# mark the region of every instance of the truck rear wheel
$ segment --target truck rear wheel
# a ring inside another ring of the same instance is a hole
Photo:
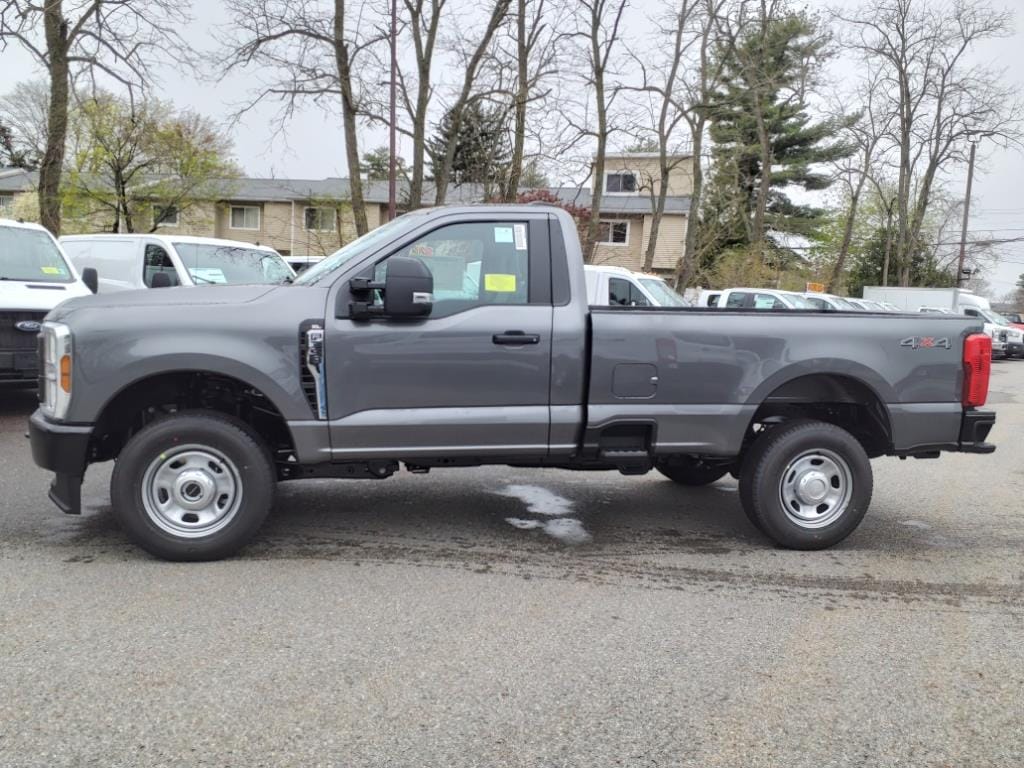
[[[684,455],[673,457],[659,461],[656,465],[657,470],[662,474],[677,483],[688,486],[703,486],[715,482],[729,472],[729,467],[716,464],[709,464],[698,458]]]
[[[804,550],[824,549],[840,542],[857,528],[869,506],[873,488],[873,477],[869,458],[858,440],[842,428],[824,422],[800,419],[784,423],[767,431],[756,439],[745,457],[739,485],[741,501],[749,518],[767,536],[783,547]]]
[[[122,450],[114,468],[111,483],[113,511],[131,538],[142,548],[160,558],[177,561],[215,560],[232,555],[253,538],[272,507],[276,479],[271,458],[264,444],[241,422],[216,412],[182,412],[154,422],[133,436]]]

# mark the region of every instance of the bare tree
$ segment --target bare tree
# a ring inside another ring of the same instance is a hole
[[[414,99],[411,93],[413,87],[403,72],[399,69],[400,85],[403,103],[411,121],[411,129],[405,131],[411,138],[413,143],[411,176],[409,192],[409,209],[415,209],[422,205],[426,158],[426,133],[430,101],[433,94],[432,69],[438,37],[439,25],[447,0],[402,0],[409,16],[407,24],[412,38],[415,55],[416,73]]]
[[[73,78],[82,75],[92,79],[107,77],[132,91],[144,88],[152,81],[152,64],[156,58],[172,55],[183,65],[189,61],[189,48],[177,31],[189,20],[187,3],[176,0],[91,0],[74,3],[66,14],[63,0],[4,0],[0,5],[0,50],[15,42],[46,68],[50,84],[45,151],[40,164],[39,199],[41,223],[57,236],[61,231],[60,185],[64,162],[70,92]]]
[[[644,52],[632,51],[630,56],[641,73],[641,84],[625,88],[648,98],[637,105],[648,118],[648,124],[641,127],[641,133],[648,135],[658,159],[657,173],[643,181],[651,197],[652,215],[648,243],[643,260],[643,268],[646,272],[652,268],[657,248],[660,229],[673,172],[693,158],[681,152],[683,148],[689,149],[689,141],[680,143],[680,127],[685,124],[688,107],[680,97],[682,90],[680,86],[684,61],[689,49],[700,42],[700,38],[691,34],[694,18],[701,0],[678,0],[667,18],[658,20],[657,35],[664,41],[653,50],[650,39],[644,39]]]
[[[585,87],[593,97],[595,124],[571,122],[580,137],[593,138],[596,144],[592,167],[591,216],[584,245],[584,258],[589,263],[592,259],[599,232],[607,149],[611,128],[609,116],[613,101],[619,92],[618,87],[608,81],[613,50],[621,38],[621,25],[629,0],[577,0],[575,16],[575,28],[571,35],[576,40],[587,63],[583,78]]]
[[[49,102],[49,85],[45,80],[37,79],[17,83],[11,91],[0,98],[0,118],[12,131],[17,138],[17,149],[25,156],[38,162],[45,154],[46,148]]]
[[[836,292],[841,289],[846,263],[851,247],[860,204],[870,180],[878,177],[883,159],[880,155],[884,143],[891,131],[893,120],[892,113],[879,104],[879,74],[873,71],[864,79],[857,94],[862,104],[861,111],[855,122],[846,125],[844,140],[856,148],[856,152],[850,156],[838,159],[834,164],[837,179],[844,185],[848,201],[848,205],[838,252],[826,285],[826,291]],[[846,96],[832,105],[831,111],[836,117],[837,122],[841,122],[848,109]]]
[[[382,36],[366,16],[370,13],[367,4],[352,0],[224,0],[234,21],[222,41],[227,51],[222,61],[224,72],[253,65],[272,72],[270,83],[259,89],[242,112],[265,100],[277,100],[283,104],[283,118],[290,117],[300,102],[308,100],[318,104],[338,99],[341,110],[353,216],[357,235],[365,234],[369,230],[360,167],[358,121],[365,113],[361,100],[363,83],[353,74],[360,70],[360,55],[382,40]]]
[[[695,33],[698,37],[695,60],[681,83],[682,97],[685,101],[683,116],[688,125],[691,139],[692,169],[692,189],[683,256],[677,268],[675,281],[678,288],[688,287],[696,274],[696,268],[701,205],[703,201],[704,179],[703,155],[710,107],[721,81],[723,57],[713,55],[715,47],[721,44],[721,17],[729,0],[702,0],[696,18]]]
[[[481,98],[483,94],[475,92],[482,65],[496,33],[505,20],[510,10],[511,0],[492,0],[486,26],[476,39],[476,45],[469,50],[460,52],[464,65],[464,72],[461,87],[452,106],[447,111],[451,126],[446,145],[434,160],[435,205],[443,205],[446,201],[457,145],[457,141],[464,112],[471,101]]]
[[[962,162],[969,142],[984,137],[1004,145],[1021,142],[1022,105],[1014,89],[1002,82],[1001,73],[970,62],[971,53],[979,43],[1011,33],[1012,13],[994,10],[987,2],[975,0],[943,0],[926,4],[909,0],[883,0],[866,5],[858,15],[838,15],[849,26],[848,43],[858,49],[864,58],[881,64],[880,87],[892,96],[889,108],[894,116],[894,143],[898,152],[896,262],[900,285],[910,284],[912,259],[921,246],[921,233],[939,174],[952,163]]]
[[[527,112],[530,104],[542,101],[551,93],[550,89],[539,90],[542,82],[557,72],[557,59],[559,35],[556,31],[560,24],[558,9],[550,7],[548,0],[515,0],[511,37],[515,54],[509,55],[499,46],[497,55],[515,63],[514,87],[512,93],[513,126],[512,151],[507,178],[504,186],[503,199],[510,203],[516,199],[523,174],[528,123]]]

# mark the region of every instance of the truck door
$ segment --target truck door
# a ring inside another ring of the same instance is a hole
[[[466,217],[414,236],[358,276],[384,281],[388,257],[399,256],[419,258],[431,271],[434,281],[434,303],[430,317],[412,322],[379,318],[359,321],[344,317],[329,320],[325,336],[327,401],[333,457],[338,460],[362,458],[408,458],[438,456],[529,456],[546,454],[548,445],[552,327],[550,252],[547,217],[530,213],[505,220],[492,216]],[[334,306],[343,306],[351,292],[345,281]]]

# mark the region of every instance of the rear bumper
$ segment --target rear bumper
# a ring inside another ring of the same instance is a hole
[[[58,424],[47,419],[38,409],[29,419],[29,434],[33,459],[38,466],[56,474],[49,491],[49,497],[64,513],[79,514],[81,510],[80,489],[88,462],[89,443],[92,432],[92,426]]]
[[[995,451],[996,446],[985,441],[996,421],[996,414],[991,411],[968,410],[964,412],[959,438],[959,451],[971,453],[991,453]]]

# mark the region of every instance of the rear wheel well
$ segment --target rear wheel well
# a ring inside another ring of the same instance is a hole
[[[771,424],[798,418],[809,418],[833,424],[851,433],[861,444],[869,456],[873,458],[890,453],[893,447],[892,432],[887,408],[871,387],[852,377],[828,374],[813,374],[796,378],[782,385],[768,395],[756,412],[751,423],[751,435]]]
[[[90,446],[91,461],[115,460],[130,438],[153,421],[182,410],[207,410],[231,415],[248,425],[253,432],[261,438],[278,465],[294,455],[294,445],[286,422],[279,410],[261,391],[237,379],[201,371],[185,371],[157,375],[135,382],[117,394],[104,408],[96,422]]]

